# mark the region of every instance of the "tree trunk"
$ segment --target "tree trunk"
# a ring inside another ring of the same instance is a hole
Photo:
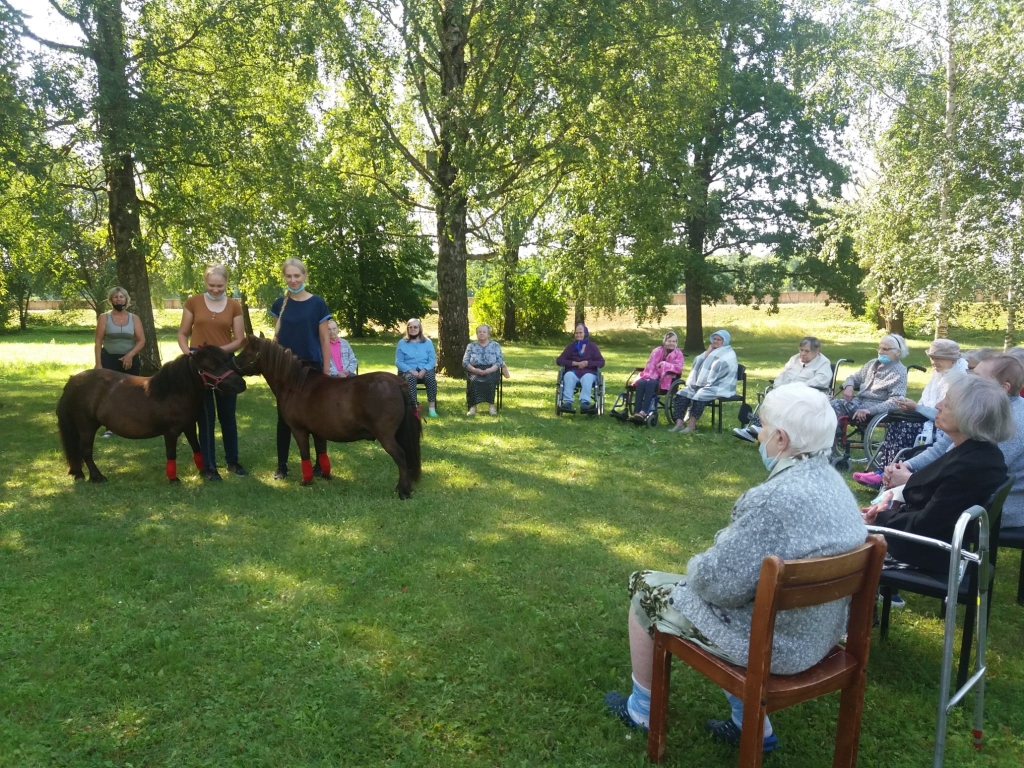
[[[512,341],[517,338],[516,315],[516,279],[518,271],[520,246],[518,242],[511,243],[507,232],[502,257],[502,272],[504,307],[504,318],[502,332],[502,339]]]
[[[142,374],[153,374],[160,366],[160,362],[145,253],[141,246],[141,226],[135,178],[134,159],[131,149],[133,120],[125,44],[124,21],[120,0],[96,0],[92,10],[96,27],[96,38],[89,51],[97,69],[98,92],[95,107],[98,118],[101,154],[105,172],[108,200],[108,231],[113,244],[119,282],[131,295],[134,310],[141,320],[146,339],[145,346],[140,354]]]
[[[905,316],[903,310],[899,309],[891,312],[885,319],[885,330],[889,333],[894,333],[905,337]]]
[[[469,137],[462,115],[462,102],[467,73],[465,58],[466,28],[467,21],[460,4],[452,0],[445,0],[441,15],[440,50],[441,107],[437,111],[439,145],[435,188],[438,246],[438,261],[437,268],[439,331],[438,369],[454,378],[463,376],[462,357],[469,335],[466,256],[467,216],[468,199],[460,170],[455,164],[456,148],[465,147]]]
[[[573,326],[574,328],[579,325],[585,325],[586,321],[586,314],[585,299],[581,298],[574,303],[574,321]]]
[[[1007,312],[1007,320],[1004,338],[1004,351],[1016,345],[1016,336],[1015,309],[1014,299],[1012,290],[1009,295],[1009,300]]]
[[[686,328],[684,350],[694,352],[702,352],[706,347],[704,342],[702,312],[702,287],[699,279],[692,275],[691,270],[687,269],[685,275]]]
[[[247,294],[241,290],[240,295],[244,330],[247,336],[250,335],[254,335],[253,325],[251,320],[250,309],[247,299]]]
[[[954,289],[952,276],[950,239],[952,228],[951,223],[953,155],[956,140],[957,86],[957,74],[955,56],[955,38],[957,27],[955,0],[947,0],[946,11],[947,41],[946,60],[946,93],[945,120],[941,166],[940,209],[938,263],[939,269],[938,294],[936,305],[935,338],[947,338],[951,296]]]

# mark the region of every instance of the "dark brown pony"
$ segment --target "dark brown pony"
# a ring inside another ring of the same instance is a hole
[[[166,452],[166,474],[171,483],[178,482],[176,468],[176,449],[178,437],[185,431],[197,468],[202,472],[203,464],[197,434],[197,423],[202,405],[204,389],[211,388],[233,394],[243,392],[247,385],[235,368],[232,355],[214,346],[204,346],[191,355],[183,355],[165,365],[150,379],[105,369],[93,369],[71,376],[57,405],[57,418],[63,450],[69,466],[69,473],[77,480],[84,480],[83,460],[88,467],[91,482],[98,483],[106,480],[92,459],[96,431],[103,425],[119,436],[132,439],[143,439],[164,436]]]
[[[320,443],[324,441],[349,442],[360,440],[377,440],[399,468],[398,494],[403,500],[410,497],[414,481],[419,479],[421,472],[420,438],[421,426],[405,381],[393,373],[377,372],[335,379],[305,366],[290,351],[261,335],[260,337],[250,335],[236,361],[239,370],[246,375],[262,374],[276,397],[279,413],[292,432],[299,447],[302,463],[303,484],[311,484],[313,475],[308,439],[312,433],[320,454],[321,470],[325,478],[330,476],[330,462]]]

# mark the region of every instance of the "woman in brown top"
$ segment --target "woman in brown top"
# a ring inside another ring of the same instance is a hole
[[[240,347],[245,338],[241,306],[237,301],[226,296],[227,271],[221,264],[208,266],[204,274],[206,293],[189,297],[185,303],[177,337],[179,346],[186,355],[204,345],[215,345],[228,352],[233,352]],[[248,473],[238,461],[238,443],[236,413],[236,395],[207,389],[199,423],[199,438],[204,465],[204,475],[207,480],[221,481],[216,464],[215,433],[215,412],[220,421],[227,472],[244,477]]]

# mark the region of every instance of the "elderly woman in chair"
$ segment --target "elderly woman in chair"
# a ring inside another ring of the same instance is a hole
[[[696,358],[684,387],[679,389],[672,402],[673,413],[677,419],[675,425],[670,431],[684,433],[695,432],[697,422],[707,405],[719,397],[729,397],[736,394],[738,367],[736,355],[730,344],[731,336],[727,330],[718,330],[711,335],[708,349]],[[683,419],[688,415],[688,422]]]
[[[633,688],[629,697],[613,691],[604,698],[609,710],[630,727],[648,728],[653,667],[653,627],[689,639],[722,658],[742,667],[747,665],[753,608],[762,560],[772,554],[787,560],[841,554],[864,543],[867,533],[856,502],[844,480],[828,463],[837,420],[826,396],[804,384],[794,383],[771,389],[760,408],[763,427],[758,436],[761,456],[769,475],[765,482],[745,492],[734,505],[729,525],[717,533],[712,546],[689,560],[685,575],[648,571],[632,573],[628,587],[631,600],[628,622]],[[776,622],[771,673],[794,674],[814,666],[841,638],[846,629],[849,601],[845,600],[780,613]],[[732,712],[726,720],[708,720],[705,726],[714,737],[738,745],[742,720],[742,700],[727,694]],[[779,741],[766,717],[764,751],[775,749]]]

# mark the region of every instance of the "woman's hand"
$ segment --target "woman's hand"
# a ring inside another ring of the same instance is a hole
[[[846,385],[843,390],[843,399],[847,401],[851,401],[854,396],[854,387],[851,385]]]
[[[883,480],[887,487],[895,487],[906,484],[911,477],[912,473],[906,462],[897,462],[886,467],[883,474]]]
[[[874,524],[880,511],[890,508],[894,494],[890,491],[885,494],[882,500],[878,503],[862,509],[862,517],[865,524],[868,525]]]
[[[871,414],[868,409],[861,408],[855,411],[852,418],[856,421],[863,421],[869,418]]]
[[[899,398],[898,403],[899,409],[905,411],[914,411],[917,407],[917,402],[909,398]]]
[[[129,352],[120,359],[122,363],[124,370],[130,370],[132,366],[134,355],[133,353]]]

